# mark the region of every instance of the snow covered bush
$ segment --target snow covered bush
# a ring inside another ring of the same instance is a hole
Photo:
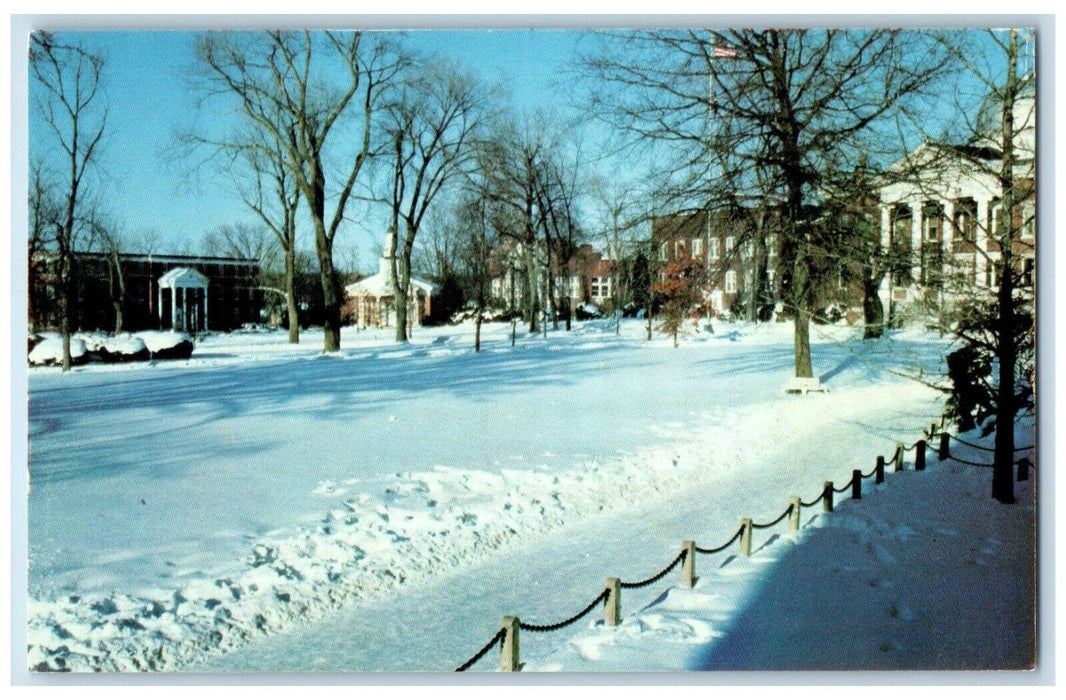
[[[39,366],[44,365],[62,365],[63,357],[62,338],[57,335],[46,335],[30,349],[28,358],[31,365]],[[71,360],[73,364],[82,364],[88,360],[87,347],[81,339],[71,337],[70,348]]]
[[[186,359],[190,357],[194,348],[194,341],[188,334],[172,331],[146,331],[137,333],[136,337],[144,343],[151,359]]]
[[[595,305],[588,302],[582,302],[575,307],[575,315],[578,320],[585,320],[603,318],[604,314],[600,308]]]
[[[85,344],[89,358],[108,363],[144,361],[149,360],[149,353],[143,341],[129,334],[120,334],[116,336],[111,336],[100,334],[80,333],[75,336]]]

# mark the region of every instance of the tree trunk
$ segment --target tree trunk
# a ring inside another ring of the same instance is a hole
[[[324,240],[324,233],[318,244],[318,258],[320,269],[320,281],[323,293],[323,313],[324,341],[323,352],[335,352],[340,350],[341,315],[340,310],[343,293],[333,265],[331,245]]]
[[[479,304],[477,310],[475,310],[476,315],[474,316],[473,325],[473,353],[481,353],[481,304]]]
[[[810,344],[810,312],[805,308],[797,308],[796,312],[794,334],[794,344],[795,376],[801,378],[813,378]]]
[[[110,284],[111,299],[115,316],[114,332],[116,336],[123,332],[124,322],[124,313],[125,287],[124,276],[117,248],[112,248],[109,254],[110,258],[110,273],[111,277]]]
[[[1017,354],[1014,332],[1012,249],[1015,228],[1014,221],[1015,196],[1014,185],[1014,102],[1018,87],[1017,64],[1018,43],[1016,30],[1011,29],[1007,54],[1008,66],[1002,109],[1002,157],[1000,181],[1003,190],[1001,215],[1005,230],[996,232],[1001,248],[998,300],[999,309],[997,351],[999,365],[996,410],[996,433],[991,496],[1001,503],[1014,503],[1013,482],[1015,392],[1015,366]]]
[[[62,343],[62,372],[69,372],[72,366],[71,349],[71,312],[73,305],[72,285],[69,276],[69,266],[62,281],[61,302],[61,317],[60,324]],[[68,257],[65,253],[63,257]]]
[[[395,322],[396,322],[395,341],[399,343],[404,343],[408,341],[407,328],[408,306],[408,298],[406,286],[400,289],[395,290],[394,305],[396,317]]]
[[[538,332],[538,316],[540,311],[539,300],[539,295],[537,287],[537,275],[536,264],[532,244],[527,244],[524,251],[525,265],[526,269],[528,302],[529,324],[529,332],[534,334]]]
[[[299,312],[296,299],[295,286],[295,249],[291,245],[285,254],[285,269],[286,285],[285,292],[288,320],[288,343],[293,344],[298,344],[300,335]]]
[[[882,337],[884,326],[884,309],[879,294],[879,289],[882,278],[865,275],[863,280],[864,288],[864,339],[873,339]]]
[[[333,240],[327,233],[325,222],[325,176],[319,161],[312,162],[313,174],[310,185],[310,196],[306,197],[312,216],[315,229],[317,258],[319,263],[320,282],[323,293],[323,320],[324,340],[323,353],[340,351],[341,311],[344,297],[344,293],[334,267],[332,250]]]
[[[998,323],[998,376],[996,420],[995,456],[992,479],[992,497],[1003,503],[1014,503],[1013,480],[1016,349],[1014,335],[1012,287],[1009,243],[1003,248],[1000,287],[998,297],[1000,312]]]

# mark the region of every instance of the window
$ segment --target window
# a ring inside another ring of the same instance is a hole
[[[600,278],[596,277],[592,277],[590,284],[590,297],[600,297],[600,287],[599,282]]]
[[[578,276],[570,276],[570,296],[576,298],[580,298],[580,281]]]
[[[777,240],[775,235],[768,238],[766,243],[767,247],[767,256],[772,258],[772,257],[776,256],[776,244]]]
[[[993,235],[1001,235],[1005,233],[1005,223],[1003,215],[1003,207],[998,203],[994,203],[991,210],[992,216],[992,229]]]
[[[737,276],[735,271],[730,270],[725,273],[725,293],[737,293]]]
[[[767,284],[771,291],[774,289],[775,273],[776,271],[773,269],[768,269],[766,273]]]
[[[715,237],[711,237],[709,240],[709,259],[713,260],[718,259],[719,255],[719,238]]]
[[[692,256],[697,257],[701,256],[703,252],[703,239],[697,238],[692,240]]]
[[[1022,258],[1022,271],[1020,281],[1020,286],[1029,288],[1033,287],[1035,267],[1035,259],[1030,257]]]
[[[1035,236],[1035,229],[1036,225],[1035,216],[1035,205],[1031,203],[1024,203],[1021,208],[1022,217],[1021,226],[1021,234],[1022,238],[1031,239]]]
[[[685,246],[684,241],[675,241],[675,258],[680,258],[685,257]]]
[[[667,243],[665,242],[661,244],[659,251],[659,261],[667,261]]]
[[[976,204],[971,198],[957,202],[954,217],[954,228],[956,235],[967,241],[972,242],[976,240]]]
[[[985,283],[988,288],[995,288],[998,284],[997,271],[996,266],[998,263],[998,259],[993,259],[986,262],[985,279]]]
[[[939,206],[934,205],[927,206],[923,212],[923,234],[925,242],[935,242],[940,240],[941,211]]]
[[[601,283],[600,285],[601,297],[605,298],[609,298],[611,294],[611,281],[609,277],[603,277],[599,279]]]
[[[728,254],[732,252],[735,246],[735,237],[729,235],[726,239],[726,253]]]

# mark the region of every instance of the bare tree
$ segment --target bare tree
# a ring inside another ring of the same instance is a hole
[[[290,32],[272,31],[259,34],[212,33],[201,36],[197,43],[198,58],[203,69],[204,91],[209,95],[224,95],[235,99],[238,110],[256,130],[270,135],[266,148],[281,147],[286,167],[310,212],[315,239],[324,309],[324,353],[340,349],[341,307],[345,297],[333,260],[334,242],[357,179],[372,153],[372,122],[383,88],[397,75],[401,63],[385,45],[359,32]],[[327,155],[335,142],[354,143],[354,153],[346,154],[351,163],[340,173],[338,190],[329,193]],[[348,133],[339,125],[357,112],[354,133]]]
[[[238,189],[244,202],[273,234],[284,256],[284,273],[281,292],[285,299],[288,328],[288,339],[291,344],[298,344],[300,332],[300,314],[296,288],[297,258],[297,216],[299,201],[299,192],[286,166],[284,149],[278,142],[269,147],[243,149],[243,154],[252,175],[252,187],[247,187],[238,182]]]
[[[620,333],[622,306],[630,299],[632,290],[626,286],[634,282],[634,270],[640,225],[644,217],[641,211],[639,195],[634,185],[597,176],[593,181],[592,188],[600,213],[600,229],[607,256],[611,264],[611,301],[616,320],[616,334]]]
[[[941,55],[921,34],[884,30],[769,29],[751,30],[641,32],[620,36],[621,47],[585,61],[586,70],[607,86],[593,95],[597,115],[634,138],[650,140],[673,157],[663,159],[677,174],[677,197],[706,201],[722,194],[721,185],[752,194],[757,186],[765,189],[760,194],[780,202],[784,299],[795,320],[794,361],[796,377],[813,377],[809,330],[813,290],[817,281],[812,276],[814,206],[819,202],[821,184],[835,164],[857,161],[859,138],[878,127],[904,99],[927,88],[939,76]],[[713,151],[731,154],[736,177],[725,177],[709,168]],[[760,184],[749,174],[763,171],[771,178]],[[712,121],[726,124],[725,128],[711,129]]]
[[[963,237],[984,238],[985,242],[969,240],[976,254],[984,256],[986,266],[992,270],[989,298],[982,304],[978,290],[972,290],[956,332],[965,344],[962,352],[972,365],[965,371],[985,388],[977,413],[991,412],[995,429],[995,447],[991,497],[1003,503],[1013,503],[1014,425],[1016,414],[1034,402],[1033,376],[1019,370],[1019,362],[1032,367],[1035,340],[1033,271],[1025,262],[1034,263],[1036,257],[1023,257],[1023,252],[1034,253],[1034,244],[1021,237],[1024,230],[1035,234],[1035,102],[1035,75],[1027,64],[1017,28],[987,31],[984,38],[990,43],[992,60],[988,63],[977,62],[972,39],[960,32],[943,34],[942,42],[965,68],[968,78],[979,82],[986,94],[968,140],[972,147],[990,149],[989,158],[967,158],[966,166],[994,182],[1000,194],[998,216],[994,212],[984,230],[958,231]]]
[[[475,334],[474,345],[475,354],[481,351],[481,330],[488,298],[490,281],[490,261],[500,238],[493,222],[493,204],[476,189],[472,189],[457,205],[455,213],[457,229],[460,233],[458,260],[462,267],[474,305]]]
[[[440,60],[412,64],[405,80],[400,84],[382,111],[382,130],[391,142],[391,187],[388,199],[391,212],[390,247],[395,253],[391,259],[397,342],[407,342],[410,305],[409,294],[412,256],[414,244],[428,210],[447,184],[464,174],[475,157],[474,141],[490,109],[489,95],[475,78]]]
[[[101,91],[101,80],[104,62],[101,56],[80,45],[60,43],[56,36],[48,32],[39,31],[31,34],[29,64],[33,83],[31,90],[34,113],[47,127],[57,151],[56,170],[64,173],[56,179],[57,195],[63,200],[56,219],[54,242],[57,257],[56,278],[59,294],[60,328],[62,336],[62,370],[69,371],[71,367],[70,340],[75,300],[75,253],[78,237],[85,234],[85,223],[80,214],[88,198],[86,177],[90,168],[96,162],[107,119],[107,111]]]
[[[28,250],[28,318],[31,332],[42,330],[47,323],[48,311],[48,300],[47,287],[52,283],[49,259],[55,248],[55,236],[59,225],[61,206],[57,200],[53,185],[48,178],[41,162],[37,161],[31,165],[28,199],[29,227]]]
[[[98,150],[108,118],[108,111],[100,91],[103,66],[103,57],[79,45],[62,44],[55,35],[48,32],[34,32],[30,37],[30,73],[33,79],[31,91],[35,116],[41,119],[51,133],[52,142],[59,152],[56,168],[64,173],[55,184],[62,190],[63,204],[55,227],[56,279],[59,288],[60,328],[63,338],[63,372],[70,371],[70,342],[71,318],[75,304],[75,253],[77,239],[84,229],[84,222],[80,220],[80,210],[87,200],[86,175],[98,157]]]
[[[500,217],[501,224],[507,222],[498,232],[504,239],[509,240],[520,257],[520,264],[516,269],[523,277],[521,288],[517,292],[530,333],[537,333],[540,328],[539,317],[542,311],[541,279],[548,274],[548,251],[540,243],[549,213],[544,205],[544,176],[550,171],[545,167],[559,139],[544,114],[536,113],[517,120],[497,122],[481,151],[483,179],[479,184],[485,197],[509,211],[509,215]]]

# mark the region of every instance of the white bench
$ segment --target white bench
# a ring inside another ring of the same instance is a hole
[[[796,393],[804,395],[810,392],[819,392],[828,393],[828,388],[820,383],[819,378],[798,377],[794,377],[785,385],[784,389],[785,393]]]

